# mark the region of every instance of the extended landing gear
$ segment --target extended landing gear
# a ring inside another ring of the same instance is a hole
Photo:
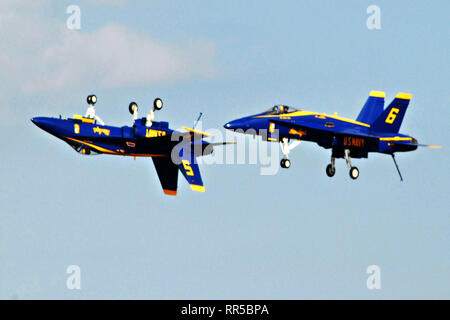
[[[353,167],[351,163],[350,152],[350,150],[346,149],[344,152],[344,157],[346,161],[347,165],[349,169],[349,174],[351,178],[355,180],[356,179],[359,177],[359,171],[357,167]]]
[[[359,171],[357,167],[351,167],[350,171],[349,172],[350,177],[355,180],[356,179],[359,177]]]
[[[96,115],[95,106],[97,99],[96,95],[89,95],[87,98],[87,102],[89,106],[84,117],[87,118],[95,119],[99,124],[104,125],[106,125],[105,124],[100,117]]]
[[[286,168],[286,169],[290,167],[291,165],[291,163],[289,159],[282,159],[280,163],[280,165],[282,168]]]
[[[354,180],[358,178],[359,176],[359,171],[357,167],[352,166],[351,162],[350,153],[350,152],[347,148],[344,152],[344,158],[349,169],[349,176]],[[326,169],[326,173],[328,177],[333,177],[335,174],[336,169],[335,168],[335,159],[332,155],[331,159],[331,163],[327,165]]]
[[[151,127],[154,119],[155,117],[155,111],[157,111],[161,110],[163,106],[163,102],[160,98],[156,98],[154,101],[153,105],[154,105],[153,109],[150,110],[146,118],[146,124],[144,124],[148,127]]]
[[[163,107],[163,102],[160,98],[156,98],[153,103],[153,107],[149,112],[146,118],[146,123],[144,124],[148,127],[151,127],[154,119],[155,117],[155,111],[160,111]],[[131,102],[129,105],[129,112],[132,114],[133,118],[133,125],[135,122],[138,118],[138,106],[136,102]]]
[[[328,177],[333,177],[335,174],[335,158],[333,157],[331,157],[331,163],[327,165],[326,169],[326,173]]]
[[[291,150],[298,146],[301,142],[300,140],[296,140],[290,144],[288,142],[290,141],[286,138],[282,138],[280,142],[280,144],[281,150],[284,156],[280,163],[281,168],[285,168],[286,169],[290,168],[291,164],[290,160],[289,159],[289,154]]]

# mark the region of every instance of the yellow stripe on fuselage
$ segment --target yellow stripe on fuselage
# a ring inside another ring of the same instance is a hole
[[[95,144],[72,138],[66,137],[68,139],[88,146],[98,151],[109,154],[126,156],[143,157],[164,157],[168,155],[160,154],[141,154],[131,153],[117,152],[95,145]]]
[[[378,138],[382,141],[412,141],[412,138],[410,137],[404,137],[394,136],[396,137],[392,137]]]
[[[79,120],[80,120],[84,123],[87,123],[94,124],[95,120],[92,118],[86,118],[80,115],[74,115],[73,118]]]
[[[91,143],[88,143],[84,141],[67,137],[66,138],[68,139],[91,147],[101,152],[111,154],[120,154],[116,152],[115,152],[105,148],[100,147]]]
[[[319,113],[317,113],[306,111],[295,111],[293,112],[275,115],[263,115],[255,116],[255,118],[278,118],[297,117],[302,116],[315,115]]]
[[[322,113],[311,112],[307,111],[294,111],[294,112],[276,115],[265,115],[255,116],[255,118],[272,118],[289,119],[293,117],[300,117],[313,115],[322,118],[322,119],[327,118],[338,120],[366,127],[370,127],[370,125],[368,124],[353,120],[337,116],[333,116]]]

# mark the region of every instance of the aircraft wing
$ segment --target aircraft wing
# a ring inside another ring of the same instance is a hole
[[[153,162],[163,189],[164,193],[168,195],[177,195],[178,172],[178,168],[172,161],[170,157],[152,157]]]

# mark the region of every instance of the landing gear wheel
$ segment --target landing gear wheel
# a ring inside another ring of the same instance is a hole
[[[357,167],[351,167],[350,171],[349,172],[350,177],[355,180],[356,179],[359,177],[359,171]]]
[[[97,97],[94,95],[89,95],[87,98],[87,103],[90,105],[95,105],[95,104],[97,101]]]
[[[154,101],[154,109],[157,110],[161,110],[163,106],[163,102],[160,98],[156,98]]]
[[[131,102],[129,105],[129,112],[132,114],[134,114],[135,111],[138,111],[138,106],[136,102]]]
[[[290,160],[288,159],[282,159],[280,163],[281,167],[284,168],[290,168],[291,164]]]
[[[285,164],[285,168],[290,168],[291,164],[290,160],[288,159],[286,159],[285,162],[284,166]]]
[[[335,171],[336,171],[334,167],[333,168],[332,164],[328,164],[326,168],[326,173],[328,177],[333,177],[335,175]]]

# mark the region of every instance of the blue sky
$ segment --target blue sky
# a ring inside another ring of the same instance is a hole
[[[447,15],[450,7],[447,1],[428,3],[404,1],[278,1],[225,1],[165,1],[46,1],[5,1],[0,6],[0,62],[1,130],[0,239],[0,298],[36,299],[41,298],[85,299],[108,298],[167,299],[200,298],[208,299],[399,298],[450,298],[450,228],[448,190],[448,124],[450,96],[450,29]],[[398,91],[414,94],[400,131],[412,135],[422,143],[442,145],[442,150],[424,149],[396,156],[406,181],[400,182],[390,157],[371,154],[368,160],[354,160],[360,171],[359,180],[350,181],[344,161],[339,159],[333,180],[324,175],[330,152],[308,142],[291,152],[292,167],[273,176],[261,176],[257,165],[203,165],[201,169],[207,193],[196,193],[180,178],[178,197],[163,196],[151,160],[103,156],[81,157],[62,142],[38,129],[28,120],[34,116],[68,116],[86,111],[85,95],[95,92],[99,99],[96,112],[110,125],[129,125],[128,102],[137,101],[145,112],[157,95],[165,101],[165,107],[156,117],[169,121],[174,128],[192,124],[199,112],[204,112],[203,127],[222,129],[224,122],[246,115],[260,112],[278,103],[355,118],[371,90],[386,91],[388,103]],[[66,267],[79,264],[82,274],[82,290],[66,289]],[[66,29],[66,8],[72,3],[81,7],[81,30]],[[366,267],[373,264],[380,266],[382,290],[366,289]],[[367,7],[373,3],[381,7],[381,30],[366,29]]]

